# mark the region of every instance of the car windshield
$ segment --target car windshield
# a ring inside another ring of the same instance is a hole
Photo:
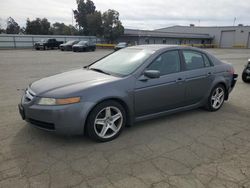
[[[89,43],[86,41],[81,41],[77,44],[82,45]]]
[[[154,51],[150,50],[139,49],[131,48],[127,48],[114,53],[98,61],[89,67],[89,69],[97,69],[107,73],[125,76],[130,74],[138,68],[148,57],[154,53]]]

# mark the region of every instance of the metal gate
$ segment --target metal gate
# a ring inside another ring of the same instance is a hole
[[[230,30],[232,31],[223,31],[221,32],[220,47],[223,48],[232,48],[234,46],[235,40],[235,31],[233,30],[234,31]]]

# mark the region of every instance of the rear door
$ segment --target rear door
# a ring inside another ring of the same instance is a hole
[[[209,60],[206,55],[200,52],[191,50],[182,50],[183,60],[184,60],[185,72],[185,81],[186,85],[185,104],[188,105],[194,104],[200,102],[208,93],[210,89],[211,84],[213,80],[212,64]]]

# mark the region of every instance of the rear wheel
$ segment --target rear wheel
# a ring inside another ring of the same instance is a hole
[[[106,101],[99,104],[93,109],[88,118],[87,125],[87,132],[90,137],[91,138],[98,141],[104,142],[112,140],[120,135],[126,123],[126,118],[125,111],[122,105],[115,101]]]
[[[209,97],[208,96],[207,106],[206,104],[206,109],[210,111],[216,111],[220,109],[224,102],[225,98],[225,93],[226,95],[225,88],[223,85],[219,84],[220,85],[215,86],[212,91]]]

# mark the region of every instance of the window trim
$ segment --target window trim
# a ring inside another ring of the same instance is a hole
[[[151,64],[155,62],[159,57],[165,53],[173,51],[177,51],[179,56],[180,68],[180,70],[178,72],[172,73],[161,75],[159,76],[162,77],[168,75],[179,73],[185,71],[183,66],[182,57],[180,49],[170,49],[172,50],[168,50],[164,51],[155,57],[145,68],[142,72],[142,76],[143,74]]]
[[[209,67],[215,66],[214,65],[210,59],[207,55],[208,54],[202,53],[203,55],[203,60],[205,56],[209,62],[210,66]],[[205,59],[204,62],[205,64]]]

